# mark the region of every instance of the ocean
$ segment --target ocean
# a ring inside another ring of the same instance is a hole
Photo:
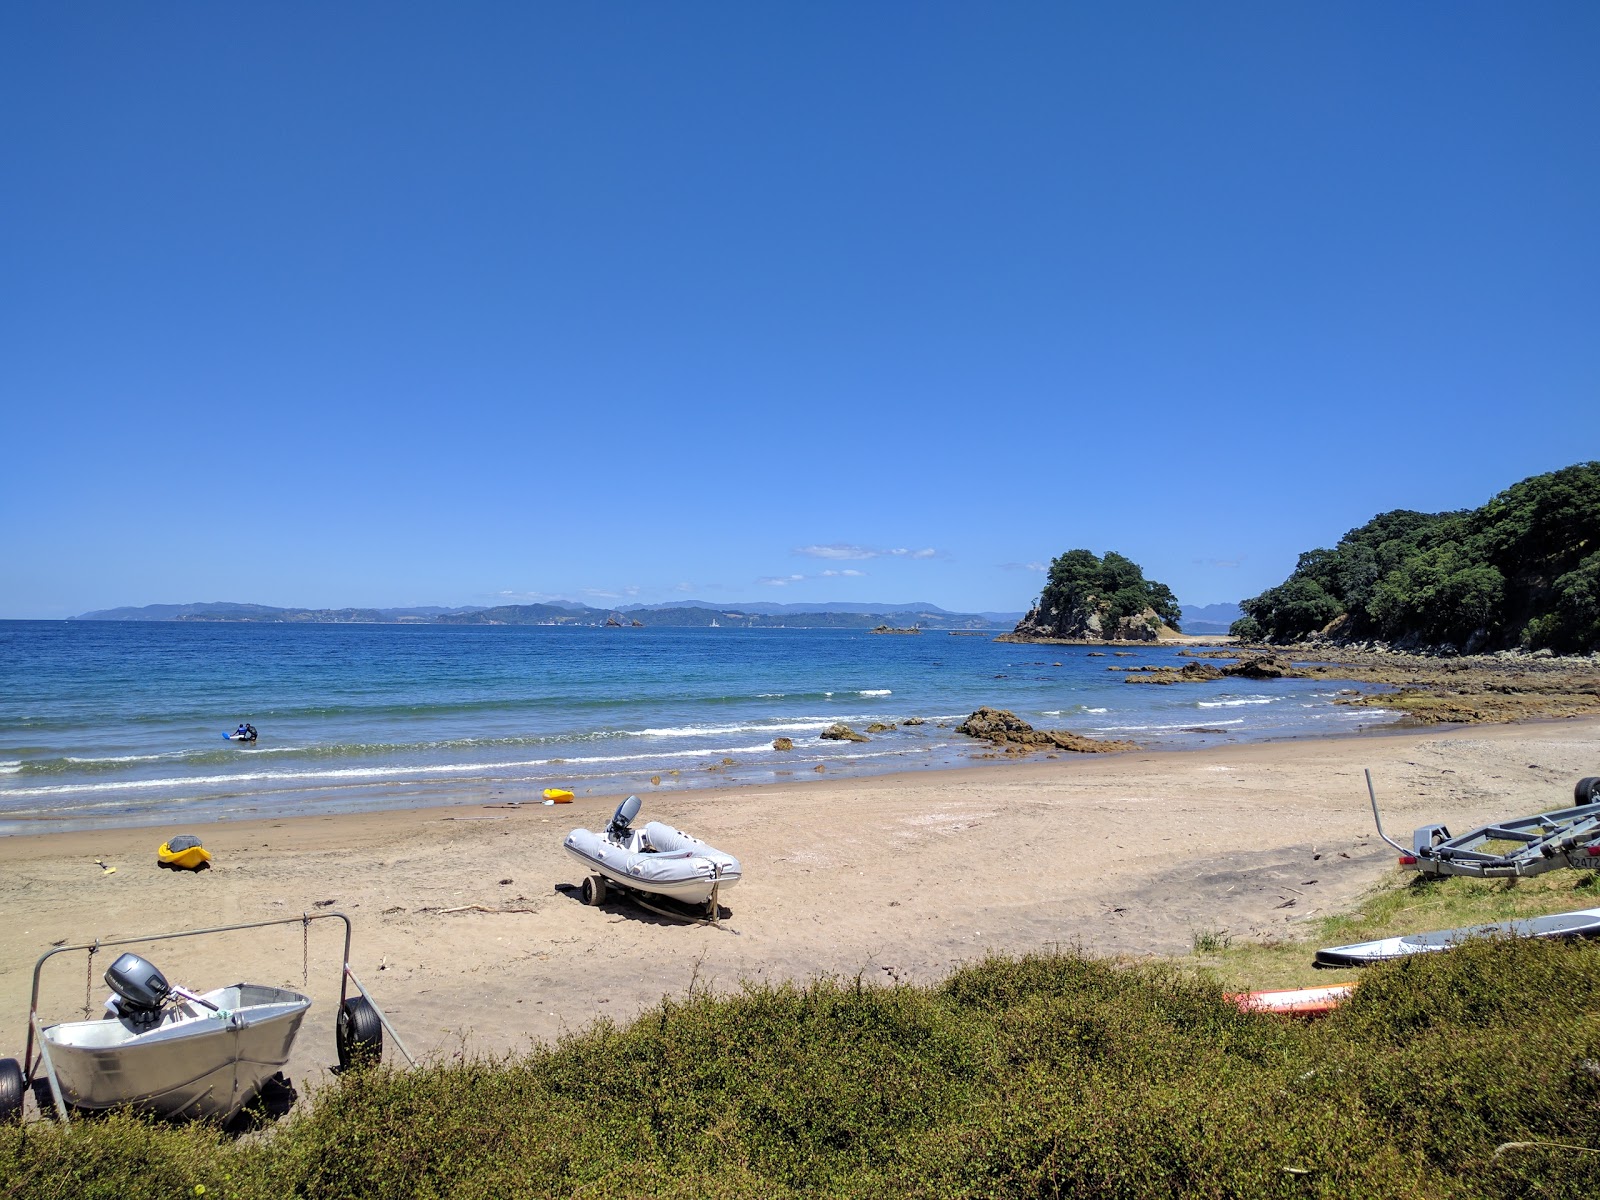
[[[1108,665],[1183,664],[1174,647],[1131,647],[1131,658],[1074,646],[1014,645],[940,632],[903,636],[832,630],[0,621],[0,835],[471,802],[537,801],[546,786],[596,795],[796,780],[889,772],[966,765],[987,749],[952,728],[980,704],[1007,709],[1035,725],[1168,748],[1345,732],[1391,720],[1390,713],[1335,705],[1337,685],[1320,680],[1234,681],[1158,686],[1127,685]],[[898,724],[865,743],[820,741],[817,734],[833,722]],[[241,721],[260,730],[253,746],[225,740]],[[792,738],[793,752],[772,750],[777,737]]]

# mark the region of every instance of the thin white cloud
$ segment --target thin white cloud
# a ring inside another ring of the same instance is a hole
[[[1004,570],[1044,572],[1048,566],[1043,562],[1031,561],[1026,563],[1011,562],[999,564],[1000,568]]]
[[[851,568],[839,569],[830,568],[814,574],[793,573],[786,576],[773,576],[759,578],[756,582],[763,586],[782,587],[812,579],[848,577],[864,577],[869,573]]]
[[[831,560],[864,560],[876,557],[881,553],[862,546],[841,544],[813,545],[794,548],[793,553],[800,556]]]
[[[568,600],[564,595],[530,591],[520,591],[512,589],[503,589],[489,594],[488,598],[494,599],[504,603],[544,603]]]
[[[852,544],[815,544],[796,548],[791,552],[796,555],[834,561],[863,560],[885,557],[905,557],[915,559],[928,559],[938,557],[940,552],[931,547],[916,549],[905,547],[882,549]]]
[[[1194,565],[1208,566],[1223,569],[1238,569],[1244,561],[1244,556],[1234,559],[1209,559],[1197,558],[1192,560]]]

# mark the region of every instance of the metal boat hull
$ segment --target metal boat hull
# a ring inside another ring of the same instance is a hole
[[[205,998],[230,1013],[227,1019],[191,1003],[165,1014],[159,1025],[142,1030],[123,1019],[71,1022],[44,1028],[43,1036],[66,1103],[76,1109],[99,1110],[128,1106],[162,1117],[229,1119],[253,1098],[286,1063],[310,999],[298,993],[259,985],[240,984],[206,993]]]

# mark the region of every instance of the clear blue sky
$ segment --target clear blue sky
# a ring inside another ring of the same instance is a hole
[[[136,4],[75,1],[0,9],[0,434],[0,617],[55,617],[111,605],[220,599],[311,606],[496,603],[513,600],[928,601],[957,609],[1022,609],[1040,588],[1039,564],[1075,546],[1127,553],[1191,604],[1238,599],[1283,579],[1297,556],[1386,509],[1473,507],[1516,479],[1600,455],[1600,4],[1534,4],[412,3]]]

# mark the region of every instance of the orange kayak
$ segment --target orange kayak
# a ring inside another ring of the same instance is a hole
[[[1314,1016],[1326,1014],[1348,999],[1357,984],[1348,983],[1296,989],[1269,990],[1232,994],[1226,996],[1244,1012],[1261,1012],[1292,1016]]]

